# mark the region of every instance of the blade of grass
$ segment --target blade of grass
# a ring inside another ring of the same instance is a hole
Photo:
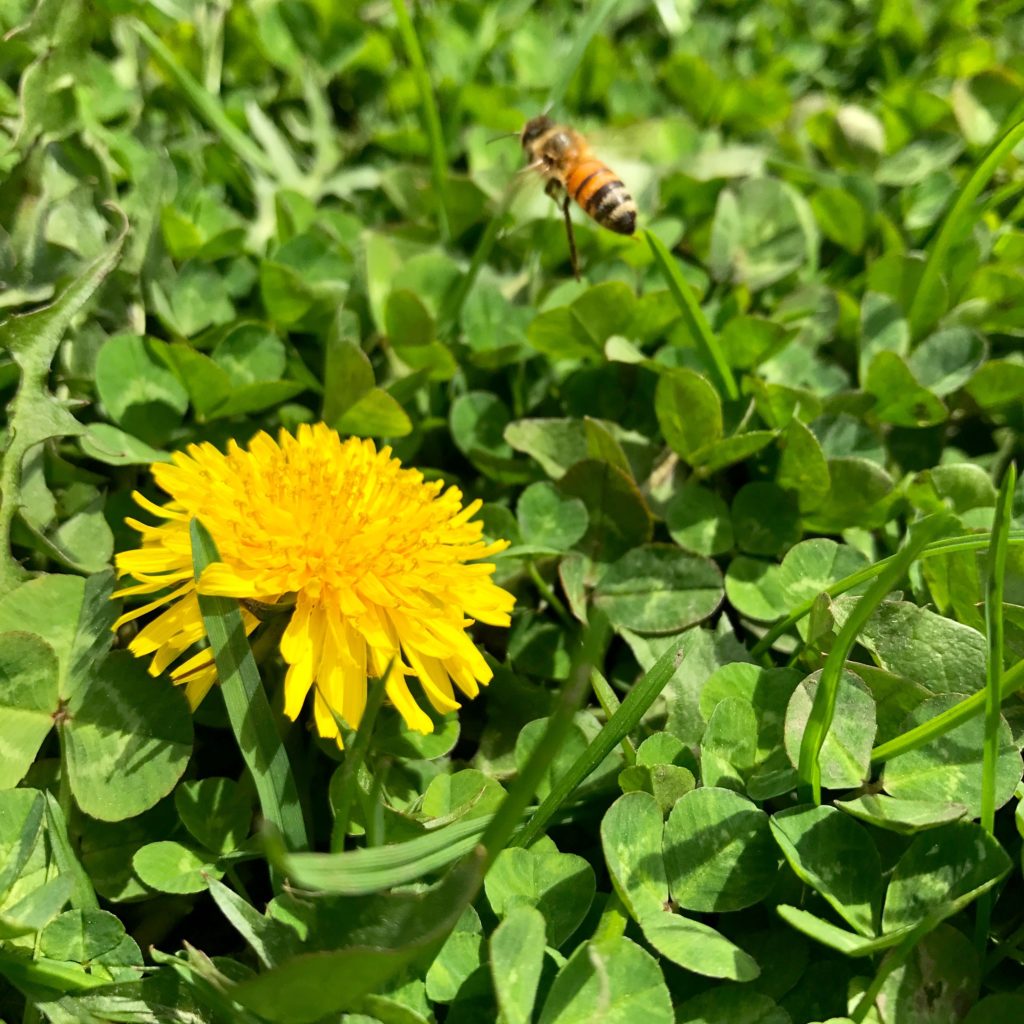
[[[696,298],[665,245],[651,232],[646,229],[643,233],[665,280],[704,357],[714,368],[726,397],[730,400],[736,400],[740,397],[738,387],[717,338],[712,331]]]
[[[417,34],[404,0],[392,0],[400,38],[410,63],[419,93],[429,150],[434,193],[437,205],[438,228],[442,243],[448,242],[450,235],[445,199],[448,165],[442,128],[431,81]]]
[[[453,862],[474,848],[492,820],[492,814],[472,818],[463,818],[413,839],[402,842],[335,853],[285,853],[272,832],[267,837],[268,855],[294,886],[312,891],[342,895],[369,894],[412,882]]]
[[[1016,466],[1011,462],[1004,474],[997,501],[992,531],[992,544],[989,548],[986,567],[985,617],[988,646],[982,778],[980,824],[990,835],[994,834],[996,774],[999,751],[1004,644],[1003,602],[1007,552],[1007,534],[1011,520],[1016,480]],[[992,893],[986,893],[978,902],[975,938],[976,947],[982,956],[987,945],[992,908]]]
[[[583,60],[590,43],[617,5],[617,0],[601,0],[594,4],[578,24],[573,27],[573,46],[566,59],[557,63],[559,69],[548,96],[546,110],[551,111],[558,107],[563,101],[569,85]]]
[[[994,831],[996,767],[999,749],[1000,708],[1001,704],[1004,655],[1004,634],[1003,599],[1008,545],[1007,541],[1016,484],[1016,467],[1011,463],[1004,475],[998,497],[992,531],[992,543],[988,552],[986,572],[985,617],[988,642],[983,773],[981,803],[981,824],[991,835]]]
[[[542,802],[524,828],[514,839],[512,845],[527,846],[541,835],[547,823],[561,805],[581,783],[635,727],[676,671],[682,659],[681,645],[684,638],[669,647],[634,687],[602,729],[564,775],[555,782],[549,794]]]
[[[987,690],[981,690],[918,726],[874,748],[871,754],[872,763],[880,763],[923,746],[981,713],[985,707],[987,699]],[[1000,703],[1024,687],[1024,661],[1020,661],[1002,676]]]
[[[149,49],[156,61],[178,88],[197,114],[243,162],[267,175],[273,180],[277,180],[276,168],[267,156],[227,115],[217,98],[209,92],[182,66],[173,53],[159,37],[141,20],[131,19],[132,28]]]
[[[949,527],[953,517],[943,512],[921,520],[910,527],[904,547],[891,558],[888,564],[860,599],[841,628],[823,666],[811,710],[801,743],[798,770],[801,781],[810,786],[814,805],[821,805],[821,788],[819,754],[833,720],[840,678],[849,653],[864,625],[884,598],[895,586],[929,541]]]
[[[525,845],[521,834],[513,836],[545,773],[565,743],[573,723],[575,714],[588,691],[591,672],[602,660],[610,635],[610,625],[604,613],[596,610],[584,632],[579,648],[574,656],[569,678],[540,740],[491,821],[480,843],[486,849],[485,866],[490,867],[503,848],[512,845]],[[550,795],[527,823],[527,829],[536,824],[538,812],[550,802]],[[558,806],[559,800],[543,820]]]
[[[279,831],[288,850],[301,850],[309,847],[299,796],[287,755],[250,649],[237,603],[229,599],[200,594],[198,598],[205,631],[213,652],[222,693],[234,734],[253,779],[263,816]],[[199,579],[205,567],[219,558],[215,543],[205,528],[197,519],[192,519],[190,528],[195,578]]]
[[[991,146],[959,191],[956,200],[948,212],[936,237],[926,256],[925,264],[910,304],[908,319],[912,339],[918,340],[934,319],[930,307],[941,270],[947,263],[950,249],[966,232],[971,221],[981,214],[973,207],[981,192],[1007,156],[1024,138],[1024,120],[1019,120],[991,145]],[[1020,118],[1024,109],[1020,105],[1014,113],[1016,118]]]
[[[591,684],[597,699],[607,719],[611,719],[621,706],[619,699],[601,672],[596,669],[591,673]],[[621,742],[621,746],[625,763],[631,766],[636,764],[636,749],[627,735]]]
[[[991,539],[989,534],[979,535],[959,535],[939,540],[927,545],[920,553],[921,559],[958,552],[983,550],[989,547]],[[784,618],[770,628],[751,650],[751,657],[758,658],[767,652],[776,640],[812,611],[818,596],[799,604]],[[893,556],[888,556],[828,586],[822,592],[831,597],[836,597],[876,577],[890,562]],[[1024,531],[1010,531],[1007,539],[1008,545],[1024,544]]]
[[[364,760],[368,750],[374,724],[385,695],[385,680],[390,671],[390,664],[381,678],[373,680],[368,690],[366,703],[360,723],[351,742],[346,744],[339,785],[339,791],[331,837],[331,850],[343,851],[348,828],[351,810],[358,780],[358,771]]]

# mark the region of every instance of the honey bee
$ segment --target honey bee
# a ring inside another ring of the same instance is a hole
[[[632,197],[616,174],[594,155],[588,143],[581,134],[568,126],[557,124],[544,114],[527,121],[520,136],[522,146],[529,161],[526,170],[538,171],[546,180],[545,192],[561,205],[565,222],[574,276],[579,280],[578,256],[570,216],[570,200],[574,199],[588,216],[607,229],[628,236],[635,232],[637,208]]]

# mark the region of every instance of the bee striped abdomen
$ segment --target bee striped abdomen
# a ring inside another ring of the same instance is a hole
[[[623,183],[610,168],[597,160],[585,160],[576,166],[566,180],[566,188],[588,215],[604,227],[621,234],[630,235],[634,233],[636,221],[636,205]]]

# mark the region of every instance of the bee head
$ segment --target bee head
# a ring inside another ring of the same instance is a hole
[[[528,146],[552,127],[554,123],[547,115],[540,115],[529,120],[524,127],[521,134],[521,143],[525,149]]]

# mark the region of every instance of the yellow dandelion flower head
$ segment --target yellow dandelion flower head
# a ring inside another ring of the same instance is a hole
[[[155,481],[171,498],[162,507],[135,493],[138,503],[161,521],[156,525],[127,520],[142,535],[141,547],[117,555],[118,575],[137,581],[114,596],[161,595],[121,616],[114,628],[159,608],[163,611],[139,632],[129,647],[139,657],[152,655],[150,673],[159,674],[205,636],[197,593],[272,603],[294,598],[294,607],[279,644],[286,664],[285,712],[294,720],[313,687],[315,723],[321,735],[340,740],[335,714],[357,728],[365,706],[368,678],[386,675],[385,692],[411,729],[426,733],[434,727],[406,682],[414,676],[432,706],[443,714],[460,707],[454,690],[473,698],[493,674],[466,631],[474,620],[507,627],[515,598],[493,582],[494,565],[478,561],[505,549],[507,542],[486,543],[480,522],[471,521],[481,502],[463,506],[460,489],[430,482],[366,439],[343,439],[325,424],[301,425],[294,436],[282,430],[277,440],[262,432],[244,449],[231,441],[225,454],[209,443],[194,445],[151,467]],[[178,664],[171,673],[195,708],[217,679],[211,653],[207,647]],[[216,542],[220,557],[194,582],[189,523],[198,517]],[[242,613],[247,633],[259,622],[243,605]]]

